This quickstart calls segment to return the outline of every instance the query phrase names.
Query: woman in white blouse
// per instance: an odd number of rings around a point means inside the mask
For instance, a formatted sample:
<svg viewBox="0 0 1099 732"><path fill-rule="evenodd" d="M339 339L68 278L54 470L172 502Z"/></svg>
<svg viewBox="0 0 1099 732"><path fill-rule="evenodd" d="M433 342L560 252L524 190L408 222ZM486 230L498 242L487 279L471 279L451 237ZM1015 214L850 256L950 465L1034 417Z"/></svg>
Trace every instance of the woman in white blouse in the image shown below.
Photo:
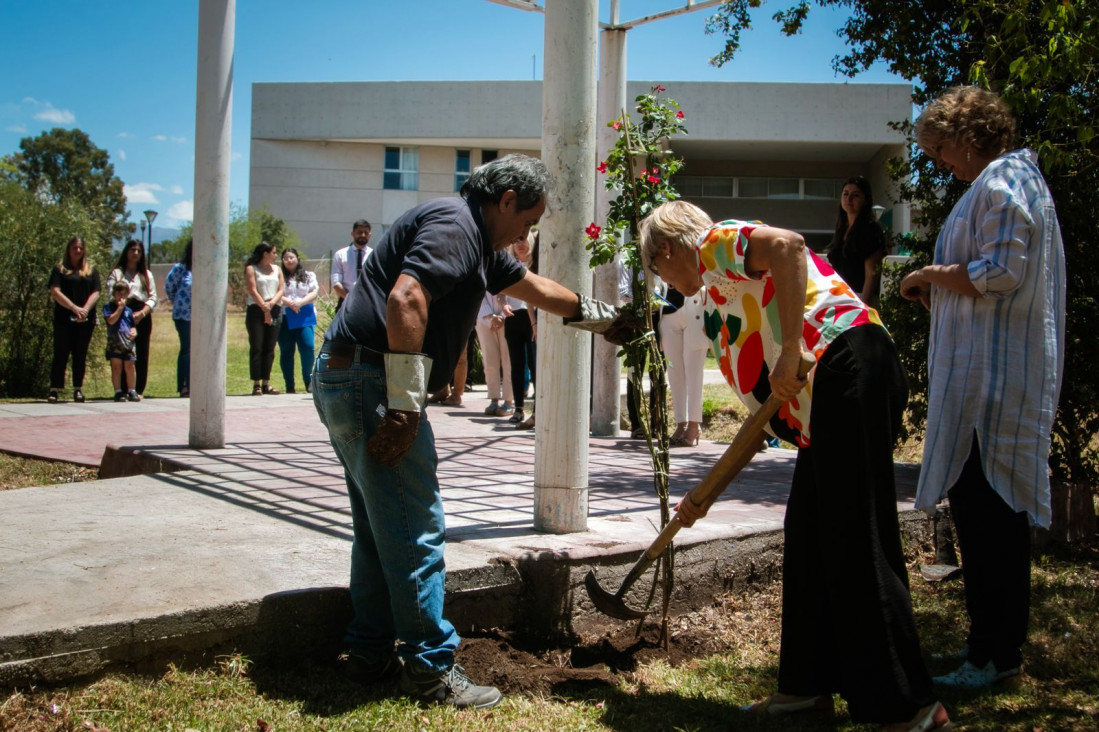
<svg viewBox="0 0 1099 732"><path fill-rule="evenodd" d="M133 311L137 334L135 341L136 357L135 372L135 384L127 384L123 373L121 386L124 392L134 389L139 395L143 395L148 379L149 352L152 327L152 313L158 302L155 279L148 267L144 247L140 240L130 239L120 254L116 266L108 275L106 289L109 293L118 281L126 281L130 286L130 293L126 304Z"/></svg>
<svg viewBox="0 0 1099 732"><path fill-rule="evenodd" d="M271 243L261 242L255 248L245 267L246 292L251 300L246 309L246 325L249 341L249 362L250 376L254 383L252 395L279 394L278 390L270 386L269 382L279 330L281 317L281 303L283 296L283 277L281 268L274 264L277 256L276 248Z"/></svg>
<svg viewBox="0 0 1099 732"><path fill-rule="evenodd" d="M314 326L317 322L314 303L319 293L317 280L314 273L303 266L298 251L289 247L282 253L281 268L284 282L282 303L283 315L278 337L280 367L284 377L286 394L294 394L296 389L294 357L296 349L300 358L304 388L306 392L311 392L311 379L315 350Z"/></svg>

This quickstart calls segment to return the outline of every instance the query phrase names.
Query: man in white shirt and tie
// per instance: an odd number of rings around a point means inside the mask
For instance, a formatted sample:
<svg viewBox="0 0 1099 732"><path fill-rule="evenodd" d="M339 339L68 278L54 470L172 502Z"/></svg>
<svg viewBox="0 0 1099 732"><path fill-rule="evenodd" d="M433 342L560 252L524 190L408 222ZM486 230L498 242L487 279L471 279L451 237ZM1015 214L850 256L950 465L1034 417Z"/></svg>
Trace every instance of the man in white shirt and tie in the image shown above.
<svg viewBox="0 0 1099 732"><path fill-rule="evenodd" d="M331 275L331 283L332 291L339 297L337 309L340 307L357 278L363 264L373 249L368 245L371 235L371 225L367 220L361 219L354 222L352 232L352 243L348 246L337 250L333 256Z"/></svg>

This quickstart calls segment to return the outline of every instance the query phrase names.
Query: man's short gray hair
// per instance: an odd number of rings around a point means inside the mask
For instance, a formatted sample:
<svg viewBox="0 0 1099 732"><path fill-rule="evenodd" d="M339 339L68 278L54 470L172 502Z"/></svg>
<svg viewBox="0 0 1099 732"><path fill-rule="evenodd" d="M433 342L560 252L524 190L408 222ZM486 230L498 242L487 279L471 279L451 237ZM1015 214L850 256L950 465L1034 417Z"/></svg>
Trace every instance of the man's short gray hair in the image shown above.
<svg viewBox="0 0 1099 732"><path fill-rule="evenodd" d="M541 160L526 155L513 153L486 163L476 168L462 187L460 194L465 198L478 202L489 201L497 203L508 189L516 192L520 211L535 207L548 191L550 182L548 170Z"/></svg>

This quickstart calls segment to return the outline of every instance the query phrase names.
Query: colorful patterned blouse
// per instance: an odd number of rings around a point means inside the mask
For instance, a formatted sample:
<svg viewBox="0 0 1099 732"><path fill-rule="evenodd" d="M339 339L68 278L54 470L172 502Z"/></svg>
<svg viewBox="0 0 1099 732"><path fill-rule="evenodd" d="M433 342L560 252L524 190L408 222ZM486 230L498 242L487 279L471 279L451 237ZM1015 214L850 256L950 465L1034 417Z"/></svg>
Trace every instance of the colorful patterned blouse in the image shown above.
<svg viewBox="0 0 1099 732"><path fill-rule="evenodd" d="M751 232L767 225L734 220L713 224L700 238L697 245L704 288L705 330L723 375L749 409L755 412L770 395L769 368L781 353L780 320L770 270L756 280L745 272L745 257ZM869 323L882 324L877 312L864 304L825 260L806 248L807 286L802 334L803 348L820 359L830 343L847 329ZM768 432L800 447L810 445L809 419L814 369L804 390L780 409L769 425Z"/></svg>

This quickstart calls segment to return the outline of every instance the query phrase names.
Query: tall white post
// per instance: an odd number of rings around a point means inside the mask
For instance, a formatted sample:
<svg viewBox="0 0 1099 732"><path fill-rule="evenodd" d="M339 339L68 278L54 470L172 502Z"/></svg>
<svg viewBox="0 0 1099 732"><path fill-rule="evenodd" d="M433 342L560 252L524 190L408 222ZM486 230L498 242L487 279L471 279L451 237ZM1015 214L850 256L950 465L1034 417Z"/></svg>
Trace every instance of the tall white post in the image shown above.
<svg viewBox="0 0 1099 732"><path fill-rule="evenodd" d="M221 448L225 443L226 344L226 312L228 288L229 182L235 12L235 0L199 0L193 243L193 297L191 331L190 413L189 446L200 449Z"/></svg>
<svg viewBox="0 0 1099 732"><path fill-rule="evenodd" d="M554 182L540 237L539 272L584 295L591 292L590 258L584 247L584 230L592 220L596 163L595 132L596 48L599 0L573 0L547 3L545 13L542 156ZM563 326L560 319L539 314L537 427L534 502L534 529L554 533L580 532L587 529L588 441L588 409L591 355L591 335Z"/></svg>
<svg viewBox="0 0 1099 732"><path fill-rule="evenodd" d="M597 141L598 159L605 160L608 152L617 141L617 133L606 124L621 113L626 103L626 62L627 30L619 28L610 28L601 32L601 48L599 62L599 81L597 102ZM594 338L593 396L591 433L600 436L615 436L619 433L621 402L621 360L616 356L618 347L601 338ZM617 261L595 268L593 292L597 299L613 304L618 304L618 270ZM604 186L602 178L597 176L595 221L601 224L606 220L610 200L615 193ZM617 2L612 0L611 25L617 23Z"/></svg>

